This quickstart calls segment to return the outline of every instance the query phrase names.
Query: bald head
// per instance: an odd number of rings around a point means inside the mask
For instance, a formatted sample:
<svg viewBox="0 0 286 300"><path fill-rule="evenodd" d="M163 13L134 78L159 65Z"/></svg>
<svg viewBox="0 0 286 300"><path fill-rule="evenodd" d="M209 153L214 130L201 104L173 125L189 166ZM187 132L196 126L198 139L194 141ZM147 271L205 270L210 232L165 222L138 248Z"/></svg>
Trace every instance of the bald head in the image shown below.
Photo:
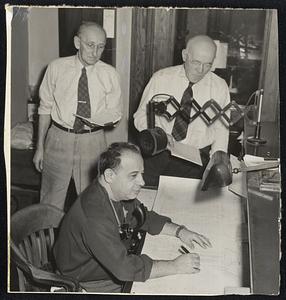
<svg viewBox="0 0 286 300"><path fill-rule="evenodd" d="M199 81L211 70L212 64L215 58L216 54L216 45L214 41L209 37L205 35L199 35L191 38L187 41L186 48L182 52L182 56L184 63L185 70L187 78L192 82L195 83Z"/></svg>
<svg viewBox="0 0 286 300"><path fill-rule="evenodd" d="M77 34L78 37L80 37L85 34L85 32L90 30L97 31L101 32L105 37L106 39L106 32L103 27L98 24L94 22L83 22L78 29Z"/></svg>
<svg viewBox="0 0 286 300"><path fill-rule="evenodd" d="M197 47L201 49L207 49L208 51L216 53L216 49L217 47L214 41L209 36L205 35L199 35L189 39L186 44L186 48L188 51L192 51L192 49Z"/></svg>

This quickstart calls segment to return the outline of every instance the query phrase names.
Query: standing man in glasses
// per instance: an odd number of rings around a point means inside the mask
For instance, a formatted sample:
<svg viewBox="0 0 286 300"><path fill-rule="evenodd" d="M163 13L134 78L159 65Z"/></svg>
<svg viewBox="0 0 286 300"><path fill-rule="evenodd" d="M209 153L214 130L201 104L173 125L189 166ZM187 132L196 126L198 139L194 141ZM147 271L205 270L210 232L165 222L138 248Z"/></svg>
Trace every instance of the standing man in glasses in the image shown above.
<svg viewBox="0 0 286 300"><path fill-rule="evenodd" d="M42 173L41 193L40 201L63 209L67 191L71 178L74 179L76 190L78 194L88 186L94 176L93 172L97 157L107 147L103 124L116 122L121 118L122 110L121 91L118 74L114 68L100 60L106 44L106 32L101 26L93 22L85 22L79 28L77 34L74 38L74 46L78 51L76 55L57 59L49 64L41 85L39 93L40 97L39 114L39 125L37 146L33 161L37 170ZM75 116L81 116L101 126L95 126Z"/></svg>
<svg viewBox="0 0 286 300"><path fill-rule="evenodd" d="M145 89L138 109L134 116L135 127L140 131L147 129L147 119L146 106L153 96L160 93L168 94L174 97L180 103L189 116L195 115L196 111L192 106L193 98L201 107L208 101L213 99L223 108L229 103L230 99L229 90L226 82L211 71L216 54L217 48L215 43L210 37L203 35L198 35L188 40L186 44L186 48L182 50L183 65L170 67L160 70L153 75ZM229 135L229 130L219 119L208 127L201 117L197 117L190 125L179 116L169 122L164 116L156 116L155 122L155 126L161 127L167 134L169 145L172 146L175 141L193 146L200 150L203 167L181 159L171 156L170 152L166 150L154 156L145 159L145 175L144 179L147 185L157 185L160 175L174 176L192 178L201 178L205 167L211 155L220 150L227 152Z"/></svg>

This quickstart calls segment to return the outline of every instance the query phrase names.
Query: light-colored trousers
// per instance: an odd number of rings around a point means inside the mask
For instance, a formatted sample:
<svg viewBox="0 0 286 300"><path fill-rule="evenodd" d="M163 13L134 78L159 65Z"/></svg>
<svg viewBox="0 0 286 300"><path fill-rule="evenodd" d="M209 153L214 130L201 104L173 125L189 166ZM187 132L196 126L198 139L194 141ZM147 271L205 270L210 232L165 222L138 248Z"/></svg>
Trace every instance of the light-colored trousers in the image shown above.
<svg viewBox="0 0 286 300"><path fill-rule="evenodd" d="M69 133L52 125L48 131L45 142L44 150L43 165L41 188L40 202L53 205L63 210L67 191L70 180L73 176L77 193L78 194L86 188L96 176L96 163L99 156L106 149L107 145L104 132L102 129L95 132L80 134Z"/></svg>

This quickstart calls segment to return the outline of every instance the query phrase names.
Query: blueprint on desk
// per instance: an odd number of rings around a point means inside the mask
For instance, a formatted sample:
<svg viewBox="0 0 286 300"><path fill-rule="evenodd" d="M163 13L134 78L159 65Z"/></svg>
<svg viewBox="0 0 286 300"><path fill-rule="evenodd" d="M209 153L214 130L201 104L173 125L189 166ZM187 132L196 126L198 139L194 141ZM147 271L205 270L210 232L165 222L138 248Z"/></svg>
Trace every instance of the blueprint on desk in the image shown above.
<svg viewBox="0 0 286 300"><path fill-rule="evenodd" d="M160 179L159 189L153 206L153 210L161 214L171 217L173 222L187 226L191 230L200 233L206 236L211 240L212 248L204 249L197 246L191 251L199 253L201 261L201 271L196 274L173 275L154 279L150 279L143 283L137 282L133 283L132 293L139 294L189 294L194 295L217 294L224 294L226 289L238 288L242 287L242 262L241 235L242 213L241 199L226 188L216 189L212 189L205 191L200 191L200 180L162 176ZM157 236L151 236L147 234L144 246L142 252L157 260L164 259L173 259L179 255L178 249L182 243L180 240L174 237L161 235Z"/></svg>

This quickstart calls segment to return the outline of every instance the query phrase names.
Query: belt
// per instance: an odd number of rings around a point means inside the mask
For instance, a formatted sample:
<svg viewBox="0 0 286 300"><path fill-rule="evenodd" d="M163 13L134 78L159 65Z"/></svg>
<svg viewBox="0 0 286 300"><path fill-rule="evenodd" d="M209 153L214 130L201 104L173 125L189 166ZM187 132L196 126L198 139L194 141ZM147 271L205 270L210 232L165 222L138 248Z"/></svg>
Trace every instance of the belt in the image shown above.
<svg viewBox="0 0 286 300"><path fill-rule="evenodd" d="M52 121L52 124L56 126L58 128L62 130L70 133L81 134L94 132L100 130L104 128L101 126L96 127L89 129L81 129L78 131L76 131L76 130L64 127L56 122L54 121Z"/></svg>

